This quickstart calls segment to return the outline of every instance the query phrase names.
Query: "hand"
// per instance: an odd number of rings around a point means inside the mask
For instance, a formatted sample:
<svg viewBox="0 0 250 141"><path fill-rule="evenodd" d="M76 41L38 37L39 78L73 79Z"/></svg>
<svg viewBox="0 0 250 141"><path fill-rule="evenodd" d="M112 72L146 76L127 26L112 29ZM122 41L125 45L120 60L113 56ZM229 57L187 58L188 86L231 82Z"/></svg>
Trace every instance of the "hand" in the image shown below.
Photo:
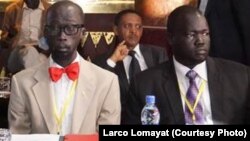
<svg viewBox="0 0 250 141"><path fill-rule="evenodd" d="M114 52L111 56L110 59L116 63L116 62L121 61L128 55L129 50L126 44L125 45L125 40L124 40L120 43L119 43Z"/></svg>

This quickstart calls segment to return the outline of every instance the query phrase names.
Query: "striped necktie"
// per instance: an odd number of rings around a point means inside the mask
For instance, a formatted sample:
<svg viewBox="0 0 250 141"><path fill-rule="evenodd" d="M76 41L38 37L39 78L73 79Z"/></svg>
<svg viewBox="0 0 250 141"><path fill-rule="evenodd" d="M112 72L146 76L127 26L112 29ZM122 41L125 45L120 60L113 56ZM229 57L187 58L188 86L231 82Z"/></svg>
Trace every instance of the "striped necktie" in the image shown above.
<svg viewBox="0 0 250 141"><path fill-rule="evenodd" d="M197 98L199 91L199 90L196 84L195 79L197 77L197 73L195 71L191 70L189 71L188 71L186 75L189 79L189 87L187 91L186 97L185 112L185 118L186 124L204 124L203 108L202 107L200 100L198 99Z"/></svg>

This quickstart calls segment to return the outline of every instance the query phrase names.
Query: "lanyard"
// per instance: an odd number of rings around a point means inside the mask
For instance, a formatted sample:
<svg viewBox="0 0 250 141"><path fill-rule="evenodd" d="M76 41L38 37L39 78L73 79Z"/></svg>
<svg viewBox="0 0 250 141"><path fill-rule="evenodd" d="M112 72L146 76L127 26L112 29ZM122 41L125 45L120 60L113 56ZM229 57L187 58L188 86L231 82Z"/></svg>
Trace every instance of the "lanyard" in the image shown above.
<svg viewBox="0 0 250 141"><path fill-rule="evenodd" d="M191 112L193 114L196 107L198 103L198 101L199 101L201 96L204 91L206 82L205 80L202 80L202 82L198 90L198 94L195 101L194 105L192 106L189 101L186 97L182 88L181 89L181 85L179 82L179 87L181 94L181 95L184 99L185 103L186 103L188 108Z"/></svg>
<svg viewBox="0 0 250 141"><path fill-rule="evenodd" d="M59 134L61 132L62 124L63 120L65 117L66 112L74 96L75 92L76 84L77 84L77 80L75 80L72 85L70 89L70 94L69 94L64 102L63 106L61 107L63 108L61 113L59 115L59 110L58 110L56 105L56 101L54 98L53 108L54 106L53 110L53 113L56 120L57 126L57 133Z"/></svg>

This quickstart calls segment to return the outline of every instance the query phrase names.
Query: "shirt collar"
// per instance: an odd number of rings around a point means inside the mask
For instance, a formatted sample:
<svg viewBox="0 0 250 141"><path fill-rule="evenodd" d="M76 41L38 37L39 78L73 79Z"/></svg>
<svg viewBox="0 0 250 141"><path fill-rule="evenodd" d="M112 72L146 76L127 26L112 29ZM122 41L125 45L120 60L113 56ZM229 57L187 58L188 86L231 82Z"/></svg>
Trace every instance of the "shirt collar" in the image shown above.
<svg viewBox="0 0 250 141"><path fill-rule="evenodd" d="M133 50L134 51L135 51L137 56L140 57L141 57L142 54L141 53L139 46L139 44L137 44Z"/></svg>
<svg viewBox="0 0 250 141"><path fill-rule="evenodd" d="M202 63L196 65L192 70L194 70L198 75L198 76L206 81L207 81L207 70L206 61L205 61L201 62ZM191 69L185 66L177 61L173 55L174 68L175 66L176 73L177 73L183 77L187 77L185 76L188 71L191 70Z"/></svg>

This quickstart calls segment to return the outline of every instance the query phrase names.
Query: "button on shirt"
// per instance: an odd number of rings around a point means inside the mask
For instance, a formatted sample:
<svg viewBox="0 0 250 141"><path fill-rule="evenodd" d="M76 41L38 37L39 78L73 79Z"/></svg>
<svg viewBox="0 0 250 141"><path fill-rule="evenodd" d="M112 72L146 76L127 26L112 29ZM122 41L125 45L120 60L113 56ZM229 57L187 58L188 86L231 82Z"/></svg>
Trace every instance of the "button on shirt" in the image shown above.
<svg viewBox="0 0 250 141"><path fill-rule="evenodd" d="M54 98L53 102L54 100L56 102L56 106L59 112L58 114L61 115L65 101L68 97L70 94L70 90L72 86L73 88L73 81L69 79L66 73L63 73L62 77L56 82L52 82L51 80L52 93L52 97ZM74 98L76 94L76 92L67 110L64 118L62 124L61 135L65 135L66 134L71 133L72 120L73 112L73 108ZM61 68L63 67L57 64L57 63L53 61L51 56L49 57L50 61L50 67L56 67ZM80 58L79 54L77 54L77 56L75 60L71 63L75 62L79 62ZM54 119L55 121L55 116Z"/></svg>
<svg viewBox="0 0 250 141"><path fill-rule="evenodd" d="M205 61L195 66L192 70L194 70L198 75L195 80L199 90L200 87L203 80L204 82L205 80L205 87L204 91L201 95L201 98L200 98L202 106L204 111L203 113L205 118L205 123L203 124L213 124L212 118L211 105L210 99L208 86L207 71L206 63ZM174 66L175 68L178 82L180 91L182 96L181 96L183 108L183 111L185 111L185 104L184 95L185 97L189 86L189 80L186 76L186 73L191 69L181 64L173 57Z"/></svg>

